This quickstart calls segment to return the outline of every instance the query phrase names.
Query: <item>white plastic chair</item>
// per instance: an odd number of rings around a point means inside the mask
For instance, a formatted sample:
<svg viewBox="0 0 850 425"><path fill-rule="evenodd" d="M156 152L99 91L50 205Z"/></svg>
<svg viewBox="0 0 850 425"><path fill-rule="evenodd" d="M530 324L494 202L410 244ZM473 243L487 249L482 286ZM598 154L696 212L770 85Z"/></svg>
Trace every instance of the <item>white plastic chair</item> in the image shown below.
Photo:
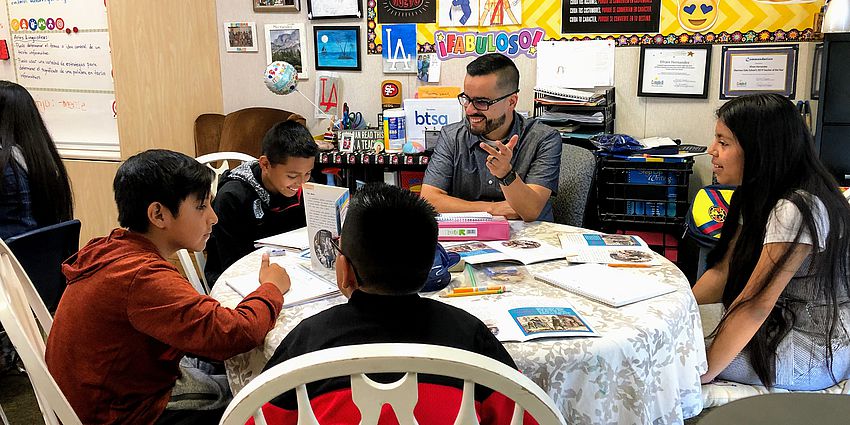
<svg viewBox="0 0 850 425"><path fill-rule="evenodd" d="M47 369L44 359L45 351L44 335L48 334L52 325L52 318L20 264L5 244L0 240L0 320L17 352L23 362L35 393L45 424L50 425L73 425L81 422Z"/></svg>
<svg viewBox="0 0 850 425"><path fill-rule="evenodd" d="M464 381L461 405L455 425L478 424L474 403L474 386L480 384L500 393L515 401L511 424L521 424L526 410L541 424L551 425L567 423L549 396L531 380L516 370L494 359L478 354L454 348L423 344L389 343L337 347L313 352L288 360L260 374L241 390L226 409L220 425L243 425L252 414L257 424L266 424L261 409L262 405L279 395L295 388L297 396L299 425L319 425L307 396L306 384L330 378L351 375L352 398L361 413L361 425L377 424L383 404L390 404L401 424L418 424L412 413L418 401L417 373L454 377ZM398 381L391 384L378 384L368 378L365 373L408 372Z"/></svg>
<svg viewBox="0 0 850 425"><path fill-rule="evenodd" d="M196 160L212 169L215 173L212 183L211 192L211 197L215 197L217 190L219 178L223 173L231 168L228 161L237 161L241 163L252 161L256 159L250 155L239 152L218 152L204 155L197 157ZM189 253L186 249L182 249L177 252L178 258L190 283L202 294L208 294L210 290L210 286L205 277L204 271L206 259L203 253L197 251L193 252L197 269ZM217 168L214 164L220 162Z"/></svg>

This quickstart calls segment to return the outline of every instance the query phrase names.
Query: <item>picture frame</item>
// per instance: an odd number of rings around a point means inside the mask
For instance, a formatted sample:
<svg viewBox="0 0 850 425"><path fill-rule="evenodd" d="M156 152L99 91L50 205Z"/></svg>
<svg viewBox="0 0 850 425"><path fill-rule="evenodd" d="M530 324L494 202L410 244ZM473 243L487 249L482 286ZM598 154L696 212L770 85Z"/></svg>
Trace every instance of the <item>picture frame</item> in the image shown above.
<svg viewBox="0 0 850 425"><path fill-rule="evenodd" d="M361 42L359 26L313 26L313 34L315 65L316 70L338 70L361 71Z"/></svg>
<svg viewBox="0 0 850 425"><path fill-rule="evenodd" d="M292 23L288 24L267 24L264 26L266 54L266 63L269 64L275 61L283 61L292 64L298 72L298 79L309 79L309 74L307 71L307 53L306 32L305 25L301 23Z"/></svg>
<svg viewBox="0 0 850 425"><path fill-rule="evenodd" d="M361 0L306 0L307 4L307 19L349 18L363 18L362 4Z"/></svg>
<svg viewBox="0 0 850 425"><path fill-rule="evenodd" d="M253 10L256 12L297 12L301 10L300 5L300 0L253 0Z"/></svg>
<svg viewBox="0 0 850 425"><path fill-rule="evenodd" d="M254 22L224 22L224 39L227 52L258 52L258 46L256 30L256 26Z"/></svg>
<svg viewBox="0 0 850 425"><path fill-rule="evenodd" d="M818 43L815 47L813 54L813 64L811 78L811 88L810 99L815 100L819 100L819 94L823 60L823 43Z"/></svg>
<svg viewBox="0 0 850 425"><path fill-rule="evenodd" d="M648 97L691 98L708 99L708 92L712 46L707 44L696 45L642 45L640 52L640 62L638 80L638 96Z"/></svg>
<svg viewBox="0 0 850 425"><path fill-rule="evenodd" d="M776 93L794 99L796 94L797 66L799 49L797 45L767 45L746 47L730 46L722 46L720 99L730 99L744 95L762 93Z"/></svg>

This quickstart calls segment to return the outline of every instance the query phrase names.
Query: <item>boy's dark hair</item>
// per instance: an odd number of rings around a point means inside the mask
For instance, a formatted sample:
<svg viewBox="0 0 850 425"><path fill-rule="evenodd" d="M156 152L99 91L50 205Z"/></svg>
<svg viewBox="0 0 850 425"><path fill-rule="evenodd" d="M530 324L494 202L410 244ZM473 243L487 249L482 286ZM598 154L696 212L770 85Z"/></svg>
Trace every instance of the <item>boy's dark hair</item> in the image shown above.
<svg viewBox="0 0 850 425"><path fill-rule="evenodd" d="M318 151L318 147L308 129L304 126L294 121L283 121L273 126L265 135L262 142L262 154L266 156L271 164L283 164L289 157L308 158L314 158Z"/></svg>
<svg viewBox="0 0 850 425"><path fill-rule="evenodd" d="M394 186L372 183L361 188L352 199L341 234L342 251L352 264L363 287L382 294L400 295L416 293L423 287L434 261L438 230L435 210L429 203L412 193Z"/></svg>
<svg viewBox="0 0 850 425"><path fill-rule="evenodd" d="M469 76L482 76L498 73L498 87L508 91L515 91L519 89L519 72L513 61L509 58L499 53L490 53L479 57L467 65L466 71Z"/></svg>
<svg viewBox="0 0 850 425"><path fill-rule="evenodd" d="M160 202L176 217L181 203L192 194L202 201L210 192L213 174L211 169L185 154L162 149L152 149L135 155L127 159L119 168L113 182L114 195L118 210L118 221L121 226L136 232L147 232L150 224L147 215L148 206L154 202Z"/></svg>

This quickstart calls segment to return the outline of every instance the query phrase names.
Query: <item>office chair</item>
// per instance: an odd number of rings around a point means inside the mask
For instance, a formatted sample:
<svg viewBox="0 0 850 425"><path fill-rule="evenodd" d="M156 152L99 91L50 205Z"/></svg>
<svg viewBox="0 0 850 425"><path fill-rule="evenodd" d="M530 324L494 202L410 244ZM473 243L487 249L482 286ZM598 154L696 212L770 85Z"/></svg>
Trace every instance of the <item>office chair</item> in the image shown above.
<svg viewBox="0 0 850 425"><path fill-rule="evenodd" d="M583 228L585 214L594 178L596 165L596 158L590 150L570 144L563 144L562 149L560 173L558 191L553 200L553 211L555 222Z"/></svg>

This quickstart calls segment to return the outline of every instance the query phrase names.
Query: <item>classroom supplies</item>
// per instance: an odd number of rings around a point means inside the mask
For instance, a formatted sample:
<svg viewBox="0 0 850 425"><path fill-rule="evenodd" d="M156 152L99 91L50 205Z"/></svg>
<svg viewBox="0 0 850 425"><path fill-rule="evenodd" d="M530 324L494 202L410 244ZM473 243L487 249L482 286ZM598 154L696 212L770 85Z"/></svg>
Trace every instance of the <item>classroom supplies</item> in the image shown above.
<svg viewBox="0 0 850 425"><path fill-rule="evenodd" d="M616 234L590 233L561 233L559 239L567 260L572 263L594 263L616 265L639 265L648 266L661 264L657 256L639 236Z"/></svg>
<svg viewBox="0 0 850 425"><path fill-rule="evenodd" d="M280 258L272 258L271 262L279 265L285 269L290 278L291 284L290 290L284 294L284 302L283 309L307 303L312 301L337 295L340 293L336 284L313 272L308 268L288 262L284 263ZM257 274L253 273L230 278L225 281L228 286L244 298L257 289L260 285Z"/></svg>
<svg viewBox="0 0 850 425"><path fill-rule="evenodd" d="M564 259L564 254L562 250L537 239L525 238L519 238L503 241L479 242L481 241L445 245L448 252L456 252L469 264L476 264L501 261L516 261L525 264L530 264L555 259Z"/></svg>
<svg viewBox="0 0 850 425"><path fill-rule="evenodd" d="M300 252L309 248L310 246L309 240L307 232L307 227L303 227L298 229L283 233L259 239L254 242L255 247L264 247L279 248L295 252Z"/></svg>
<svg viewBox="0 0 850 425"><path fill-rule="evenodd" d="M441 298L442 301L466 311L480 319L492 331L499 341L505 342L514 341L520 342L542 338L587 337L601 336L567 300L530 296L504 296L495 298L489 297L484 301L477 297L455 297Z"/></svg>
<svg viewBox="0 0 850 425"><path fill-rule="evenodd" d="M583 264L573 266L561 267L550 271L533 274L535 278L558 287L612 307L618 307L666 294L675 291L674 287L653 280L651 276L641 274L632 271L612 268L597 264Z"/></svg>
<svg viewBox="0 0 850 425"><path fill-rule="evenodd" d="M505 292L505 290L501 289L486 290L478 290L462 292L452 292L445 294L441 295L441 297L451 298L453 297L457 297L474 296L496 294L501 294Z"/></svg>
<svg viewBox="0 0 850 425"><path fill-rule="evenodd" d="M443 241L465 241L478 240L482 241L507 240L510 238L510 226L505 217L495 216L485 213L456 213L454 214L442 214L437 217L438 227L438 240Z"/></svg>
<svg viewBox="0 0 850 425"><path fill-rule="evenodd" d="M468 293L472 292L493 291L505 291L504 285L490 285L486 286L466 287L454 288L450 293Z"/></svg>

